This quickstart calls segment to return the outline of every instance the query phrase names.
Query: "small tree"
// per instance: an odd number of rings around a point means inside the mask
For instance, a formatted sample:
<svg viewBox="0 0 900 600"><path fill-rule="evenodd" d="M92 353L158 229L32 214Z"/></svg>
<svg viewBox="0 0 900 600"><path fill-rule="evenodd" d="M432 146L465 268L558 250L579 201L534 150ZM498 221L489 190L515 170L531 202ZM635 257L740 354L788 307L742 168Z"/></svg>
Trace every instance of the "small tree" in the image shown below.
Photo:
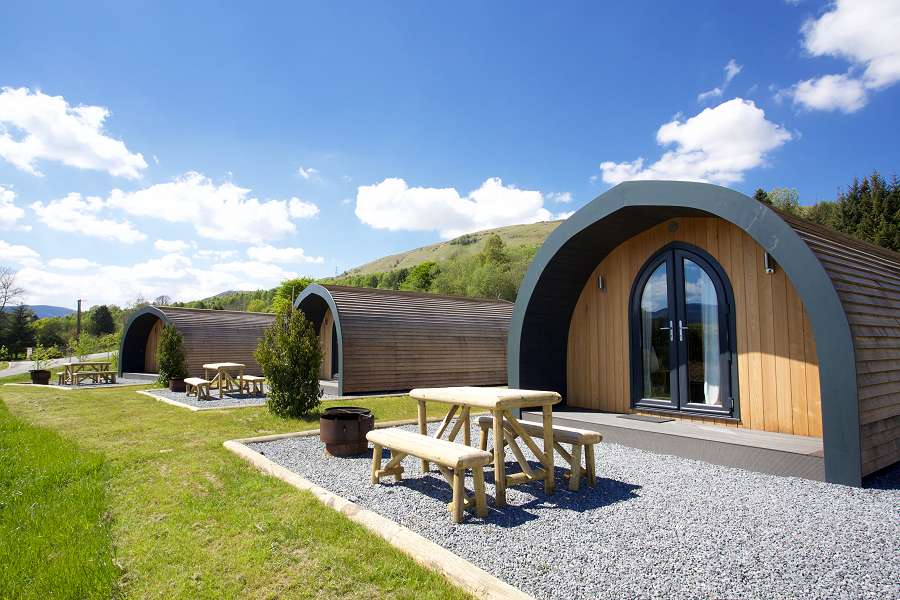
<svg viewBox="0 0 900 600"><path fill-rule="evenodd" d="M315 329L310 321L306 319L303 313L290 307L283 307L277 313L274 322L265 332L256 350L256 358L269 384L270 392L267 403L270 411L278 416L295 418L305 416L317 408L322 394L319 384L318 376L322 355Z"/></svg>
<svg viewBox="0 0 900 600"><path fill-rule="evenodd" d="M100 305L95 307L91 310L90 319L88 325L88 330L92 335L97 336L114 333L116 329L115 323L109 308L105 305Z"/></svg>
<svg viewBox="0 0 900 600"><path fill-rule="evenodd" d="M754 195L754 199L764 204L771 205L771 201L766 191L761 188L757 188Z"/></svg>
<svg viewBox="0 0 900 600"><path fill-rule="evenodd" d="M173 325L167 325L161 330L157 350L157 363L159 371L158 382L162 385L168 385L170 379L183 379L188 376L186 359L183 344L183 337L180 331Z"/></svg>

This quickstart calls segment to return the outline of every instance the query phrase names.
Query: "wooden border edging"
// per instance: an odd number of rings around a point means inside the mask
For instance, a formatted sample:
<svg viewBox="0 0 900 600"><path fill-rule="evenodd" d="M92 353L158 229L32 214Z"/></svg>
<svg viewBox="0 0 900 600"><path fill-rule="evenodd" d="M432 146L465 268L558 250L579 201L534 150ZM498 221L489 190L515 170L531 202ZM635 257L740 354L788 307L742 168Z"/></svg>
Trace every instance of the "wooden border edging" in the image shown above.
<svg viewBox="0 0 900 600"><path fill-rule="evenodd" d="M280 434L224 441L225 448L248 461L264 473L277 478L300 490L310 492L322 503L376 534L423 566L440 573L453 583L478 598L492 599L535 600L531 596L504 582L468 561L396 522L360 506L317 485L249 448L246 444L295 437L304 437L318 434L318 429L296 433ZM415 423L416 419L377 424L379 428Z"/></svg>

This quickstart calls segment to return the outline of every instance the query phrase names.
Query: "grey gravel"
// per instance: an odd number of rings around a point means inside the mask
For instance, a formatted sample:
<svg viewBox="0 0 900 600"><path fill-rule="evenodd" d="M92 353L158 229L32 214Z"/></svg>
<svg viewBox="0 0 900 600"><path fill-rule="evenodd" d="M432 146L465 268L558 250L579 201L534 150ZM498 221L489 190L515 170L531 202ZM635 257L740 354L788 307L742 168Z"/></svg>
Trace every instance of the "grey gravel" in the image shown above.
<svg viewBox="0 0 900 600"><path fill-rule="evenodd" d="M51 380L50 386L70 389L97 388L112 388L114 387L147 384L146 380L117 377L115 384L101 383L96 383L86 380L80 383L76 386L66 385L58 386L56 380Z"/></svg>
<svg viewBox="0 0 900 600"><path fill-rule="evenodd" d="M331 491L406 526L522 590L541 598L900 598L900 468L896 467L869 482L866 490L799 479L761 474L605 443L598 446L598 486L570 493L562 476L562 459L557 458L557 492L548 498L539 482L507 489L508 506L500 511L493 506L492 469L486 471L489 514L483 521L468 512L463 524L453 524L446 506L452 496L449 487L438 473L422 475L416 459L406 458L404 481L373 486L368 482L371 457L337 458L326 455L317 436L252 444L253 448L272 460ZM507 451L508 468L515 461Z"/></svg>
<svg viewBox="0 0 900 600"><path fill-rule="evenodd" d="M211 399L198 399L195 395L188 396L183 392L173 392L167 388L156 388L147 390L148 393L164 398L177 401L198 408L219 408L258 406L266 405L267 396L252 395L233 392L224 392L222 399L218 398L218 389L211 390ZM327 400L333 397L327 393L322 396L322 400Z"/></svg>

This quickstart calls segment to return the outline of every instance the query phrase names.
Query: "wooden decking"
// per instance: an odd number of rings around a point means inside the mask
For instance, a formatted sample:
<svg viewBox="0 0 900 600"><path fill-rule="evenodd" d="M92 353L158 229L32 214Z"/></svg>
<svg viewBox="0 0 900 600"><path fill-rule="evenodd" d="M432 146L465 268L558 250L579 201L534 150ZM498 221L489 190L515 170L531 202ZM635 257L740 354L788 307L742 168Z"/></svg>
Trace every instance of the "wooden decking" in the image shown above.
<svg viewBox="0 0 900 600"><path fill-rule="evenodd" d="M555 410L554 422L560 425L594 430L603 434L605 443L615 443L663 454L669 454L752 471L817 480L825 480L822 438L818 438L685 422L676 420L658 423L623 418L623 414L562 408ZM523 420L540 421L540 412L523 412ZM602 445L598 450L598 464L602 466Z"/></svg>

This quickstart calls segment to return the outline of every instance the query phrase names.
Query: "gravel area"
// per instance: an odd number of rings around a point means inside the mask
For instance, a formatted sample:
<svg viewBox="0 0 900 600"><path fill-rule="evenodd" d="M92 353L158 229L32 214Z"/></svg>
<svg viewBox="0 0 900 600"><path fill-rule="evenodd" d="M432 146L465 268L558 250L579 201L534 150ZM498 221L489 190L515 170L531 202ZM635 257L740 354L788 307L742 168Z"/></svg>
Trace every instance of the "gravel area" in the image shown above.
<svg viewBox="0 0 900 600"><path fill-rule="evenodd" d="M900 469L896 466L861 489L749 472L671 456L659 455L614 444L602 444L597 448L598 486L570 493L562 476L562 458L557 458L557 493L547 497L540 482L507 489L508 506L500 511L493 506L492 469L486 470L489 515L482 521L469 511L463 523L453 525L446 504L451 498L450 488L437 472L422 476L417 459L405 459L405 480L374 486L369 483L371 456L337 458L326 455L317 436L285 439L250 445L272 460L331 491L406 526L537 598L900 598ZM506 453L509 468L515 461Z"/></svg>
<svg viewBox="0 0 900 600"><path fill-rule="evenodd" d="M110 388L114 387L146 384L153 383L142 379L132 379L117 377L115 384L99 383L93 383L88 380L83 381L76 386L72 386L68 385L58 386L55 380L51 380L51 386L72 389L99 388Z"/></svg>
<svg viewBox="0 0 900 600"><path fill-rule="evenodd" d="M166 388L155 388L146 391L151 394L159 397L177 401L190 406L200 408L223 408L257 406L266 405L267 396L257 396L232 392L225 392L223 398L218 398L218 390L213 389L211 399L199 399L195 396L189 396L185 393L173 392ZM334 397L326 393L321 400L327 400Z"/></svg>

